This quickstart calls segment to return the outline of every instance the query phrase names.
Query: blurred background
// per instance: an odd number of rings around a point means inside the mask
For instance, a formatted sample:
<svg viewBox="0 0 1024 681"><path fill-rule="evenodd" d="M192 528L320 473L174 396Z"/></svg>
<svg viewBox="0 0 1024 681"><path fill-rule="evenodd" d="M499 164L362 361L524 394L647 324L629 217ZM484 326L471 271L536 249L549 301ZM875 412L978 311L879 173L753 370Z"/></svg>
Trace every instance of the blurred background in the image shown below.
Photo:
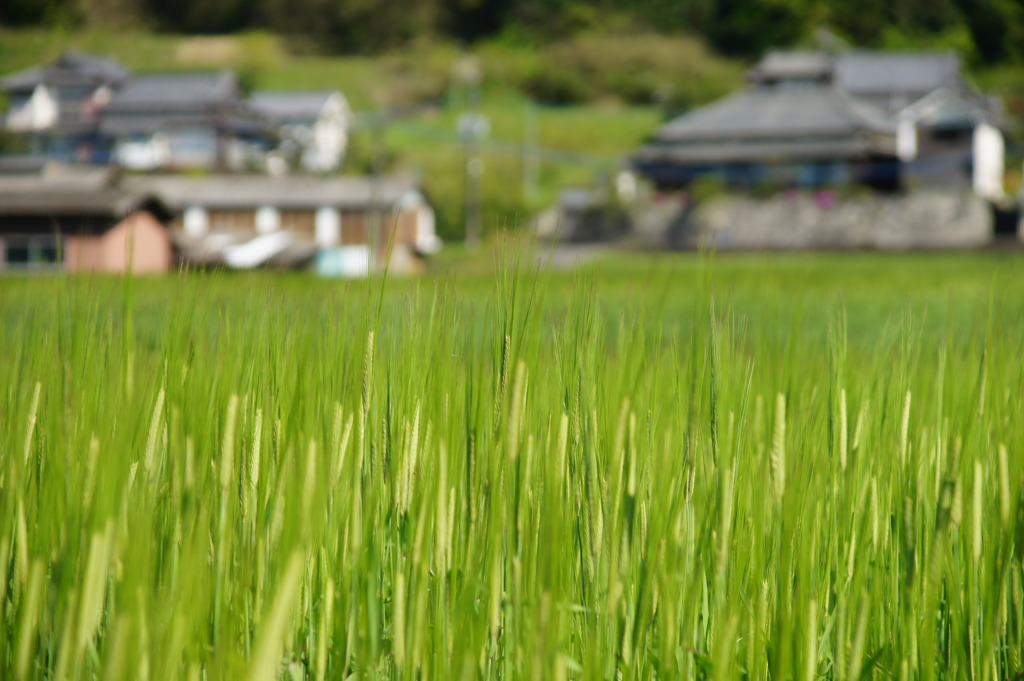
<svg viewBox="0 0 1024 681"><path fill-rule="evenodd" d="M479 244L501 230L525 230L565 242L625 243L653 248L759 248L979 246L1019 232L1021 135L1024 124L1024 6L1016 0L506 0L5 0L0 6L0 107L5 113L0 152L0 234L8 233L6 262L47 261L58 247L39 235L64 218L65 231L105 231L143 208L170 230L168 258L244 265L316 263L324 273L350 269L345 252L321 255L327 247L391 242L408 247L410 262L453 243ZM57 216L53 197L102 192L118 197L99 207L72 201ZM108 221L82 227L88 209ZM881 213L897 227L876 227ZM223 248L251 247L228 257ZM242 232L265 237L256 246ZM117 172L83 172L80 165Z"/></svg>

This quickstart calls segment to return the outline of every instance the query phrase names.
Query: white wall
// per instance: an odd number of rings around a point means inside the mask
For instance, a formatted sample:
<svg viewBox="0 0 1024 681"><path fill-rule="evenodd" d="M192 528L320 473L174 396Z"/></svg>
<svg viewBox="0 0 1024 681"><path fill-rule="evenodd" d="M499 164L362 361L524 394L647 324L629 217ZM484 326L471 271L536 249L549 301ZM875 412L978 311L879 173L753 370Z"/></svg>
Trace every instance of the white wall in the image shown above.
<svg viewBox="0 0 1024 681"><path fill-rule="evenodd" d="M155 170L165 167L170 163L172 156L171 142L167 136L161 133L153 134L155 135L126 138L117 141L115 145L114 156L118 164L125 168L132 170Z"/></svg>
<svg viewBox="0 0 1024 681"><path fill-rule="evenodd" d="M11 107L6 118L6 128L15 132L42 131L52 127L58 122L59 110L56 98L45 85L38 85L27 99L12 102Z"/></svg>
<svg viewBox="0 0 1024 681"><path fill-rule="evenodd" d="M351 112L347 101L339 94L335 94L327 100L319 117L312 127L307 147L302 155L302 165L310 172L331 172L341 167L347 147L349 123L351 119Z"/></svg>

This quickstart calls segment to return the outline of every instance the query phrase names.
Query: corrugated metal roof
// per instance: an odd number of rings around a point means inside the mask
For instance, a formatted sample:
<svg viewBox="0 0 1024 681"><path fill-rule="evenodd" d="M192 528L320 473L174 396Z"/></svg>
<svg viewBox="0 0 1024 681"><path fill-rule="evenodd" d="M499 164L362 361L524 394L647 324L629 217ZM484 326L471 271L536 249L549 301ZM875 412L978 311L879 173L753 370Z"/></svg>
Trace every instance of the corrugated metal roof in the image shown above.
<svg viewBox="0 0 1024 681"><path fill-rule="evenodd" d="M116 168L91 166L71 166L49 162L38 172L0 176L0 216L51 216L55 217L84 216L120 218L145 205L153 205L161 212L167 212L164 204L156 199L152 192L143 187L129 187L121 182L121 174Z"/></svg>
<svg viewBox="0 0 1024 681"><path fill-rule="evenodd" d="M11 174L0 175L0 191L10 194L20 191L32 192L43 188L54 191L86 192L103 190L116 184L120 174L117 168L102 166L80 165L68 165L60 163L43 161L34 167Z"/></svg>
<svg viewBox="0 0 1024 681"><path fill-rule="evenodd" d="M282 208L313 209L320 207L356 208L374 206L391 208L410 191L417 190L418 184L411 178L391 176L373 180L367 177L337 177L323 178L303 176L221 175L203 177L157 176L125 178L125 186L157 195L166 205L175 210L182 210L190 206L231 209L247 209L265 206Z"/></svg>
<svg viewBox="0 0 1024 681"><path fill-rule="evenodd" d="M67 216L74 215L121 218L127 215L152 199L149 195L119 189L108 189L96 192L75 192L48 190L8 192L0 186L0 215Z"/></svg>
<svg viewBox="0 0 1024 681"><path fill-rule="evenodd" d="M834 83L837 87L856 94L909 93L925 93L944 85L957 85L960 81L960 60L955 52L889 52L856 50L839 54L835 60Z"/></svg>

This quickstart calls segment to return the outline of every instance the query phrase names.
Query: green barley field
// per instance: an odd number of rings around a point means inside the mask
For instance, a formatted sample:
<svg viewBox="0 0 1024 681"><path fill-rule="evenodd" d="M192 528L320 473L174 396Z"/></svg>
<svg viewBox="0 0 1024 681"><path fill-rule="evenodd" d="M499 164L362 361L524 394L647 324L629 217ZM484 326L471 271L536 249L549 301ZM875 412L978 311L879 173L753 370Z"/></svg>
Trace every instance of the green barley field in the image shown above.
<svg viewBox="0 0 1024 681"><path fill-rule="evenodd" d="M295 275L185 274L139 280L41 275L0 279L0 678L69 680L584 679L1002 680L1024 678L1024 259L1014 254L613 256L570 273L537 271L531 256L496 255L494 269L342 284Z"/></svg>

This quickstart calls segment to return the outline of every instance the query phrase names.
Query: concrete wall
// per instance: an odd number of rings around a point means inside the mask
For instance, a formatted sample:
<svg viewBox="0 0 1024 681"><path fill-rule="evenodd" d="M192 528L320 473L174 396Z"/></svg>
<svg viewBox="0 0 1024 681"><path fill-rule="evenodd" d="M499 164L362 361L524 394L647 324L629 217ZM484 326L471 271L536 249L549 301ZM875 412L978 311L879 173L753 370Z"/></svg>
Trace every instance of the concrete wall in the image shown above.
<svg viewBox="0 0 1024 681"><path fill-rule="evenodd" d="M70 236L66 242L66 261L68 270L117 273L126 271L130 265L133 273L140 274L165 272L171 265L171 243L165 227L151 214L145 211L139 211L128 216L102 235L94 236Z"/></svg>

